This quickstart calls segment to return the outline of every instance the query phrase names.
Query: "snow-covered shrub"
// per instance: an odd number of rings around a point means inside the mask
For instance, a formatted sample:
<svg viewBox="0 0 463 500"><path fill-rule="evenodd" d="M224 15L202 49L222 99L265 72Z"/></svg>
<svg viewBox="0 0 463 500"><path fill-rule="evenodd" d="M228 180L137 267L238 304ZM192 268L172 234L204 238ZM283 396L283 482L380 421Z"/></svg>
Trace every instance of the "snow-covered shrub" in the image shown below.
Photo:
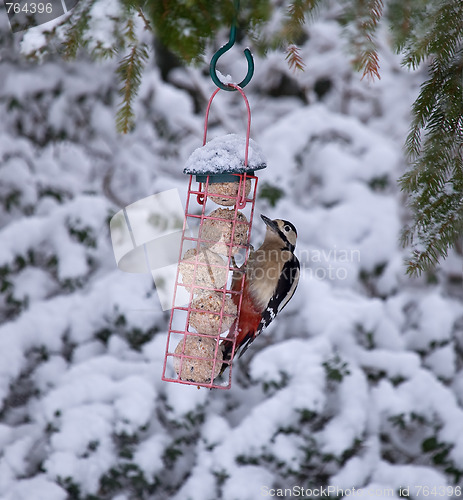
<svg viewBox="0 0 463 500"><path fill-rule="evenodd" d="M338 24L327 18L310 27L301 48L308 70L294 76L275 53L257 61L256 74L248 92L253 113L252 135L268 157L268 168L259 173L257 212L290 220L298 229L297 251L303 268L298 291L283 313L234 366L231 391L210 391L161 382L168 318L161 310L150 276L124 274L117 269L109 238L109 218L121 208L148 195L174 187L186 192L186 178L180 173L187 158L201 143L205 99L214 88L200 70L176 68L163 79L151 58L136 101L137 121L132 135L118 136L114 128L117 88L110 63L44 61L42 65L4 61L0 99L0 498L26 500L253 499L276 488L346 488L388 490L397 498L402 487L419 485L430 489L445 486L445 497L455 497L463 476L463 321L461 256L454 252L437 274L414 280L405 277L398 235L406 213L395 181L404 169L401 147L408 125L408 111L420 85L420 75L408 75L384 47L381 81L371 86L354 75L343 52ZM243 131L242 102L234 94L217 97L220 111L211 111L211 136ZM299 95L273 96L269 89L282 74L297 81ZM265 230L255 219L253 245L259 244Z"/></svg>

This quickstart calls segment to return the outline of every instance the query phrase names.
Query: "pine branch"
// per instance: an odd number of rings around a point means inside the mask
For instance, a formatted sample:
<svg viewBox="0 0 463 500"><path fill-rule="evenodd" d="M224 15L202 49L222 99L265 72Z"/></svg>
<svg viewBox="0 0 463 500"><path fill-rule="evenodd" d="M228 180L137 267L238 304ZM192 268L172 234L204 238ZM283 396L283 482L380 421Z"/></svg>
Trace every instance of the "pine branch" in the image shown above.
<svg viewBox="0 0 463 500"><path fill-rule="evenodd" d="M423 3L427 0L389 0L387 4L387 16L392 34L396 50L398 53L402 52L408 40L413 29L417 12L424 12L425 8L423 4L419 10L416 4L419 2Z"/></svg>
<svg viewBox="0 0 463 500"><path fill-rule="evenodd" d="M128 133L134 126L134 115L132 107L134 99L137 94L139 88L144 67L148 58L148 49L146 44L139 44L135 35L133 21L129 20L127 24L127 37L132 43L129 49L129 53L120 63L117 73L123 84L120 90L122 98L122 103L117 113L116 120L117 130L122 133Z"/></svg>
<svg viewBox="0 0 463 500"><path fill-rule="evenodd" d="M200 61L205 50L207 40L213 38L214 32L223 26L230 26L234 13L233 2L214 2L210 0L198 0L194 2L186 2L179 0L171 0L169 1L150 1L147 6L154 28L162 43L184 61L188 63L196 63Z"/></svg>
<svg viewBox="0 0 463 500"><path fill-rule="evenodd" d="M417 226L407 227L402 234L402 244L412 246L412 254L411 258L407 260L407 275L416 276L435 267L441 258L446 258L449 250L461 236L463 229L463 211L461 208L463 201L460 190L460 193L446 199L445 204L450 205L446 207L444 211L445 215L438 220L436 225L422 223L418 228ZM442 211L442 207L438 207L444 203L441 199L440 202L435 203L435 209Z"/></svg>
<svg viewBox="0 0 463 500"><path fill-rule="evenodd" d="M153 30L152 26L150 22L146 17L142 9L143 8L138 8L138 16L143 20L144 24L144 28L146 31L153 32Z"/></svg>
<svg viewBox="0 0 463 500"><path fill-rule="evenodd" d="M314 17L319 7L325 0L293 0L289 3L283 23L279 31L270 39L264 40L264 53L270 48L276 50L285 50L286 56L290 69L303 71L305 67L303 60L299 53L298 43L301 43L305 36L304 27L307 18ZM259 43L258 36L254 39Z"/></svg>
<svg viewBox="0 0 463 500"><path fill-rule="evenodd" d="M295 71L299 70L304 72L305 64L300 54L298 47L294 45L290 45L287 49L287 53L285 58L288 62L288 64L291 70Z"/></svg>
<svg viewBox="0 0 463 500"><path fill-rule="evenodd" d="M383 13L383 0L349 0L348 4L345 10L344 15L346 25L346 29L351 47L354 53L353 65L358 70L363 72L362 79L366 77L370 79L380 78L379 67L379 60L375 38L375 34L378 24L382 17Z"/></svg>
<svg viewBox="0 0 463 500"><path fill-rule="evenodd" d="M69 30L67 33L66 39L63 45L64 49L64 58L68 60L75 58L78 50L80 46L84 45L83 40L83 34L88 27L88 22L89 18L88 13L84 13L78 20Z"/></svg>
<svg viewBox="0 0 463 500"><path fill-rule="evenodd" d="M363 73L361 79L366 77L370 80L374 80L375 78L380 79L379 66L379 60L375 45L371 38L367 36L366 38L371 44L372 49L367 49L362 53L358 62L360 69L363 68Z"/></svg>
<svg viewBox="0 0 463 500"><path fill-rule="evenodd" d="M72 12L71 16L62 24L68 26L63 44L63 57L68 60L75 59L79 48L86 46L85 34L88 29L90 17L90 12L96 0L89 0L78 4Z"/></svg>
<svg viewBox="0 0 463 500"><path fill-rule="evenodd" d="M445 0L447 1L436 3L427 2L425 11L426 15L417 17L415 25L404 48L405 56L403 62L414 70L431 55L437 56L442 62L446 61L449 62L455 55L455 51L461 39L463 8L462 2L458 0Z"/></svg>
<svg viewBox="0 0 463 500"><path fill-rule="evenodd" d="M322 0L293 0L289 5L286 17L280 34L278 38L281 47L287 44L292 45L298 43L303 33L303 29L307 18L315 15L318 8L322 2Z"/></svg>
<svg viewBox="0 0 463 500"><path fill-rule="evenodd" d="M288 10L289 18L292 22L296 23L302 26L305 22L306 17L313 14L316 9L320 4L320 0L293 0Z"/></svg>

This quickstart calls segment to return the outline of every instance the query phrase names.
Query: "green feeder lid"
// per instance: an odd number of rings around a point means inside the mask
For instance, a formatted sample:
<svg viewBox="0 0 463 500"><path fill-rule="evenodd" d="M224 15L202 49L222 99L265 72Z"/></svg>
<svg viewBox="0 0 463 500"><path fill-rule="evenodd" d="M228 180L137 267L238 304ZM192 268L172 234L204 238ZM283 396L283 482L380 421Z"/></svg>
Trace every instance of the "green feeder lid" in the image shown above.
<svg viewBox="0 0 463 500"><path fill-rule="evenodd" d="M237 174L246 173L253 176L254 171L266 168L266 161L261 148L256 142L251 139L249 141L248 156L248 163L245 167L245 150L246 138L235 134L230 134L224 136L218 137L210 141L203 146L195 150L190 156L186 163L183 173L192 175L196 175L197 182L205 182L207 176L210 176L209 182L236 182L239 180L238 176L231 174Z"/></svg>

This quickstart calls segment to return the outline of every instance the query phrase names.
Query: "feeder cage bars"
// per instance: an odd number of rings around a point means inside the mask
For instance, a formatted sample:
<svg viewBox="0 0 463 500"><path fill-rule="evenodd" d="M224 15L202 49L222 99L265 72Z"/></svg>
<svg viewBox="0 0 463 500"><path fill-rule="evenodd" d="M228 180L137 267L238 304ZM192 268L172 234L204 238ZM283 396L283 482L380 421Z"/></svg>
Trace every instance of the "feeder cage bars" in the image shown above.
<svg viewBox="0 0 463 500"><path fill-rule="evenodd" d="M246 105L248 118L245 138L232 134L206 141L208 117L211 104L219 89L212 94L206 112L203 146L194 151L188 160L184 172L190 175L173 301L169 325L162 380L211 388L227 389L231 387L231 375L236 342L235 329L240 312L245 269L249 253L252 223L256 198L257 178L253 172L266 167L261 150L250 138L250 124L251 116L249 104L242 88L234 84L228 84L241 94ZM223 352L232 352L224 359Z"/></svg>

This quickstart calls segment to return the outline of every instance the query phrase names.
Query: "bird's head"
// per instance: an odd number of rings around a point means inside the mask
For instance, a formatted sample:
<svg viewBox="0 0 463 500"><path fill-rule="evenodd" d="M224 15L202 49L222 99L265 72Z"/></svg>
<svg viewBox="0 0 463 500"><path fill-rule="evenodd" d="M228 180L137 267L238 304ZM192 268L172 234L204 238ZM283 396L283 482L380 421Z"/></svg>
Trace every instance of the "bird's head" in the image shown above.
<svg viewBox="0 0 463 500"><path fill-rule="evenodd" d="M266 237L276 238L280 239L286 248L292 252L294 251L296 243L297 235L297 231L294 225L290 222L285 220L279 219L272 220L269 218L261 214L261 217L267 226L267 233Z"/></svg>

